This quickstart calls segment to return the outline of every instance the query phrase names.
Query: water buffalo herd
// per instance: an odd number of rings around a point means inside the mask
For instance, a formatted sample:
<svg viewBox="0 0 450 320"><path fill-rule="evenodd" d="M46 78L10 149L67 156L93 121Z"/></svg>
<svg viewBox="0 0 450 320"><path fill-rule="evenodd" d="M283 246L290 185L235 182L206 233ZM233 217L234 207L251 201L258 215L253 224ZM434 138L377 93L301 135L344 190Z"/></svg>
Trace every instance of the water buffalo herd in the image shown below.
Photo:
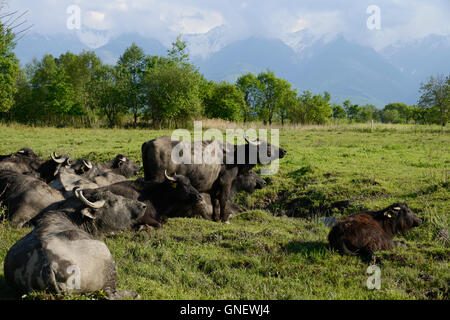
<svg viewBox="0 0 450 320"><path fill-rule="evenodd" d="M51 154L49 159L42 159L29 148L23 148L9 155L0 155L0 203L6 207L6 217L14 227L33 227L32 231L11 247L4 260L4 273L7 284L19 294L37 290L48 290L53 293L83 294L102 289L111 300L139 296L133 291L117 291L115 263L108 248L102 240L103 236L129 230L148 230L161 228L168 219L175 217L195 217L227 223L231 216L246 209L232 202L237 193L243 191L251 193L266 186L266 181L252 170L259 164L263 165L285 156L287 151L262 140L251 141L244 136L246 143L242 145L234 145L214 140L193 143L179 150L195 159L197 148L202 151L209 150L209 159L187 163L174 160L173 151L184 143L165 136L144 143L141 148L144 173L144 178L131 179L139 174L140 166L122 153L106 163L96 163L87 158L73 159L68 155ZM375 251L391 248L398 244L393 239L394 235L421 224L421 220L404 204L396 204L384 210L354 214L338 221L331 230L329 237L330 246L343 254L372 256Z"/></svg>

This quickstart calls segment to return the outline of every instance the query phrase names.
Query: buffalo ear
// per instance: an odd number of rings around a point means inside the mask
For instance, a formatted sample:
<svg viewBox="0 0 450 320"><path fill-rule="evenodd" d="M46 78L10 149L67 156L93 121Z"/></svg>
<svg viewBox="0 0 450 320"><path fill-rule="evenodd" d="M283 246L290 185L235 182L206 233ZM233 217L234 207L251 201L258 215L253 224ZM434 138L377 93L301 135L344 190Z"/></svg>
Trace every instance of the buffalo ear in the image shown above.
<svg viewBox="0 0 450 320"><path fill-rule="evenodd" d="M91 213L91 212L89 208L85 208L81 210L81 213L82 215L94 220L95 219L97 218Z"/></svg>
<svg viewBox="0 0 450 320"><path fill-rule="evenodd" d="M172 188L176 189L177 187L177 183L173 183L171 184Z"/></svg>

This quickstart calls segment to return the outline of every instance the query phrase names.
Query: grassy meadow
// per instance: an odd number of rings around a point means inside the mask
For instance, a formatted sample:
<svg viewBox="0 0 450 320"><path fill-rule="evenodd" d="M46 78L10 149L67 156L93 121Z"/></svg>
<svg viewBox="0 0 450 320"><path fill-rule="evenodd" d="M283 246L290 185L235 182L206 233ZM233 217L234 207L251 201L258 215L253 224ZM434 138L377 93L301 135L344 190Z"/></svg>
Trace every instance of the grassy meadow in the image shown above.
<svg viewBox="0 0 450 320"><path fill-rule="evenodd" d="M280 129L280 145L289 152L280 162L279 173L266 177L269 186L250 195L241 193L235 200L249 209L233 218L230 225L197 219L171 219L161 230L115 235L105 239L117 264L119 289L135 290L145 299L443 299L449 299L450 273L450 241L449 237L450 209L449 177L450 173L450 129L443 131L437 126L377 125L372 131L369 125L331 125ZM395 202L406 202L424 221L423 225L398 238L406 242L406 246L377 254L381 271L381 290L369 290L366 285L368 264L357 257L341 256L327 248L328 229L323 222L323 216L344 216L364 208L379 209ZM106 161L123 152L142 165L140 147L143 142L162 135L171 135L170 131L134 129L105 129L35 128L16 125L0 125L0 154L7 154L27 146L45 158L53 151L70 154L72 158L87 157L95 161ZM3 261L9 248L32 229L15 230L4 220L0 225L0 299L14 299L3 277Z"/></svg>

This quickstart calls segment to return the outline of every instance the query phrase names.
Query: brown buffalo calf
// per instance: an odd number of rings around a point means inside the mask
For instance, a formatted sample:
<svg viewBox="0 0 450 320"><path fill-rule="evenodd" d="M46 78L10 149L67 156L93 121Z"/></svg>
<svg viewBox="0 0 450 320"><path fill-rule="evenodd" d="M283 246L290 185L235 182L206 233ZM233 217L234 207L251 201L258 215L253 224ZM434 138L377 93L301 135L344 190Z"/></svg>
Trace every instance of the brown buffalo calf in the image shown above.
<svg viewBox="0 0 450 320"><path fill-rule="evenodd" d="M344 218L338 221L331 230L328 236L329 243L332 248L338 250L341 254L354 255L358 255L369 259L373 259L373 253L380 250L387 250L397 246L399 242L393 240L394 235L401 233L405 233L410 229L422 224L422 220L417 217L409 208L406 204L397 203L379 211L369 211L357 213Z"/></svg>

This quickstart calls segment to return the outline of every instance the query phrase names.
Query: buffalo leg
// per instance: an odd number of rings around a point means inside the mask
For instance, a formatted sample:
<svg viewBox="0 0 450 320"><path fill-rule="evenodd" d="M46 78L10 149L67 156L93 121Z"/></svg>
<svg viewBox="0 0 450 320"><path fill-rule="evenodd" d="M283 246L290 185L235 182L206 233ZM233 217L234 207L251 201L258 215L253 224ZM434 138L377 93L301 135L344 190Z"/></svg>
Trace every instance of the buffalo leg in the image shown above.
<svg viewBox="0 0 450 320"><path fill-rule="evenodd" d="M219 199L220 205L220 217L222 222L227 222L228 220L229 214L228 207L228 201L230 189L230 185L226 185L223 189Z"/></svg>
<svg viewBox="0 0 450 320"><path fill-rule="evenodd" d="M212 200L213 212L213 220L217 222L221 221L220 220L220 206L219 199L215 198L214 200L212 197L211 202Z"/></svg>

